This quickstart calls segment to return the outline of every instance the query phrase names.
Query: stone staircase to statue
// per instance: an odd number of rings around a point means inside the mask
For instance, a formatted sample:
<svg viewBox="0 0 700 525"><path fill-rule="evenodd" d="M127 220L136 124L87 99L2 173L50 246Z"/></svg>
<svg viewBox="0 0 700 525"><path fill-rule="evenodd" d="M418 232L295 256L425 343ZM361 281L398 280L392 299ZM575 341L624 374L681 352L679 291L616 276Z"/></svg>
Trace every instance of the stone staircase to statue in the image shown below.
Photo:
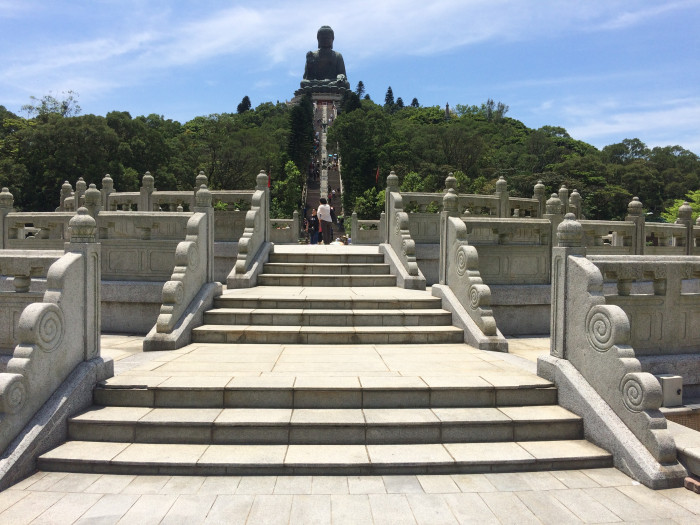
<svg viewBox="0 0 700 525"><path fill-rule="evenodd" d="M94 393L94 406L69 421L69 441L38 458L41 470L142 474L378 474L522 471L612 466L612 455L584 440L582 419L557 405L557 391L552 384L509 363L498 354L477 350L463 343L463 331L451 325L451 316L428 291L397 288L376 247L346 246L276 246L257 287L226 291L206 315L205 325L195 330L191 346L163 353L98 385Z"/></svg>

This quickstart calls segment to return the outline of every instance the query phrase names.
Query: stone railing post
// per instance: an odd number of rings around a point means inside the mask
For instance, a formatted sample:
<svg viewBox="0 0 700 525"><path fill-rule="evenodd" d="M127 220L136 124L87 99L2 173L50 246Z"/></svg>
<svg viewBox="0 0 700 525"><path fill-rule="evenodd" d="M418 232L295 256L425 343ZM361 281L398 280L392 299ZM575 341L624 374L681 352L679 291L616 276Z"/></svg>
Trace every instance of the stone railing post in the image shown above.
<svg viewBox="0 0 700 525"><path fill-rule="evenodd" d="M60 198L60 202L59 207L57 211L66 211L65 204L65 200L70 197L71 197L73 193L73 189L71 184L66 180L61 187Z"/></svg>
<svg viewBox="0 0 700 525"><path fill-rule="evenodd" d="M199 171L198 175L196 177L195 185L193 191L195 198L197 193L202 186L203 185L208 187L208 179L204 171Z"/></svg>
<svg viewBox="0 0 700 525"><path fill-rule="evenodd" d="M446 190L443 199L443 207L440 220L440 243L439 266L439 284L446 284L449 246L447 246L446 238L447 234L447 221L449 217L459 217L458 198L456 191L456 179L451 172L445 180Z"/></svg>
<svg viewBox="0 0 700 525"><path fill-rule="evenodd" d="M569 211L568 207L569 203L569 192L566 186L562 185L558 192L558 196L562 206L561 211L562 215L566 215Z"/></svg>
<svg viewBox="0 0 700 525"><path fill-rule="evenodd" d="M212 204L212 194L205 185L202 185L196 194L194 212L199 213L204 213L206 216L206 233L207 237L205 246L207 250L206 259L206 273L205 282L214 282L214 210Z"/></svg>
<svg viewBox="0 0 700 525"><path fill-rule="evenodd" d="M678 218L675 224L682 224L685 228L684 234L685 252L686 255L692 255L694 239L693 234L692 209L688 202L684 202L679 208L678 213Z"/></svg>
<svg viewBox="0 0 700 525"><path fill-rule="evenodd" d="M567 340L565 332L566 307L567 307L566 295L567 259L570 255L575 256L585 257L586 249L583 245L583 230L581 224L576 221L574 214L567 214L556 230L556 243L553 242L552 254L551 287L550 343L550 355L566 360L566 346Z"/></svg>
<svg viewBox="0 0 700 525"><path fill-rule="evenodd" d="M96 238L96 220L89 215L88 211L85 207L81 207L69 222L69 227L71 234L70 242L65 243L65 252L81 254L84 262L84 285L82 289L82 302L84 306L83 325L83 346L84 361L95 358L100 356L101 313L101 248ZM47 291L47 295L51 292Z"/></svg>
<svg viewBox="0 0 700 525"><path fill-rule="evenodd" d="M154 182L154 177L147 170L142 179L142 185L140 189L140 194L138 207L138 211L143 211L148 212L153 211L151 194L155 191Z"/></svg>
<svg viewBox="0 0 700 525"><path fill-rule="evenodd" d="M101 192L97 189L95 184L91 184L85 194L85 207L92 218L97 219L97 214L101 211L102 207L102 196Z"/></svg>
<svg viewBox="0 0 700 525"><path fill-rule="evenodd" d="M510 217L510 212L509 193L507 187L507 183L504 177L500 176L496 183L496 189L495 194L498 198L499 205L498 212L498 218L506 218Z"/></svg>
<svg viewBox="0 0 700 525"><path fill-rule="evenodd" d="M569 197L569 201L568 213L573 213L576 220L581 220L582 216L581 210L582 204L582 199L580 194L577 189L574 189Z"/></svg>
<svg viewBox="0 0 700 525"><path fill-rule="evenodd" d="M300 224L299 217L300 215L297 209L293 211L292 219L291 232L292 238L292 242L298 242L300 234Z"/></svg>
<svg viewBox="0 0 700 525"><path fill-rule="evenodd" d="M109 195L114 192L114 184L113 180L109 174L106 174L102 181L102 189L100 190L101 196L101 209L106 211L110 211L109 202Z"/></svg>
<svg viewBox="0 0 700 525"><path fill-rule="evenodd" d="M643 255L645 250L646 241L645 228L645 216L643 210L643 205L636 195L628 205L628 213L625 219L626 221L633 222L635 226L634 235L632 240L633 252L634 255Z"/></svg>
<svg viewBox="0 0 700 525"><path fill-rule="evenodd" d="M564 217L562 202L561 201L556 193L552 193L550 199L547 200L545 207L545 213L542 217L550 221L549 242L553 248L556 244L556 235L557 229Z"/></svg>
<svg viewBox="0 0 700 525"><path fill-rule="evenodd" d="M76 187L74 197L74 209L76 210L84 205L84 196L87 189L87 184L81 176L76 183Z"/></svg>
<svg viewBox="0 0 700 525"><path fill-rule="evenodd" d="M546 212L546 198L545 187L542 181L540 179L534 187L533 198L538 201L538 212L537 217L542 218Z"/></svg>
<svg viewBox="0 0 700 525"><path fill-rule="evenodd" d="M387 178L387 187L385 193L385 211L386 215L389 219L385 228L382 234L383 239L380 242L386 243L390 243L390 234L389 229L391 228L392 216L390 194L393 192L399 193L399 186L398 177L393 170Z"/></svg>
<svg viewBox="0 0 700 525"><path fill-rule="evenodd" d="M351 236L353 244L359 244L359 229L358 218L357 214L354 210L351 217L352 224L351 222ZM381 228L379 232L383 231Z"/></svg>
<svg viewBox="0 0 700 525"><path fill-rule="evenodd" d="M262 191L263 193L261 201L259 205L259 211L262 215L262 223L264 226L264 231L260 233L264 235L262 242L269 242L271 237L270 199L269 176L264 170L261 170L256 178L256 191Z"/></svg>
<svg viewBox="0 0 700 525"><path fill-rule="evenodd" d="M13 196L9 191L7 187L3 187L0 193L0 249L3 249L7 247L8 239L6 220L6 216L13 211L13 206L14 200Z"/></svg>

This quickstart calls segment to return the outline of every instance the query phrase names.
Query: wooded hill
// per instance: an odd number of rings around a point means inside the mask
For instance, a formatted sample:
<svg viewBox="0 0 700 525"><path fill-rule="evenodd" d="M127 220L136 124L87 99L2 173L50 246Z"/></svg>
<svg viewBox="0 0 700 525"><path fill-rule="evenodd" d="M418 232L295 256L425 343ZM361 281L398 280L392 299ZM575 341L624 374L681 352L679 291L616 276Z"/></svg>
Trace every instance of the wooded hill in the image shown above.
<svg viewBox="0 0 700 525"><path fill-rule="evenodd" d="M512 195L531 196L537 180L543 180L549 194L564 184L571 190L578 189L583 198L583 212L588 218L609 219L622 218L632 197L638 196L653 220L676 199L684 199L688 193L700 189L700 157L679 146L647 148L639 138L629 139L599 149L571 137L562 127L546 126L534 130L507 116L507 106L490 101L479 106L457 106L448 114L443 108L389 103L380 105L352 94L344 103L342 112L329 129L329 151L334 153L336 143L342 156L345 210L350 210L368 189L375 195L384 187L387 174L394 169L406 191L442 191L447 173L454 172L462 193L491 193L499 176L505 176ZM91 115L71 116L69 111L37 109L30 119L17 116L0 105L0 185L9 187L18 209L39 211L55 209L61 185L66 179L74 184L79 176L100 187L102 177L109 172L118 191L137 191L142 173L150 171L159 190L192 189L196 172L204 170L213 189L250 189L260 168L272 172L272 192L291 191L283 179L294 171L284 167L292 159L304 175L313 147L311 104L307 101L293 109L283 104L264 103L253 109L238 106L240 113L225 113L198 117L184 124L155 115L133 117L127 112L110 112L106 117ZM374 182L379 167L379 182Z"/></svg>

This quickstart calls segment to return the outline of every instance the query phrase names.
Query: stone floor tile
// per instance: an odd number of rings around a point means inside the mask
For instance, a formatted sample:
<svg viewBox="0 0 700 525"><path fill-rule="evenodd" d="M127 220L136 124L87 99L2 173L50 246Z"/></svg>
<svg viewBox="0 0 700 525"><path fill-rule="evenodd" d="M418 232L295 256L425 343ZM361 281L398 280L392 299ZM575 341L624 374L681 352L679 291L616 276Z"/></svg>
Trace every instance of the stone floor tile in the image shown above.
<svg viewBox="0 0 700 525"><path fill-rule="evenodd" d="M68 475L67 473L63 472L48 472L34 483L30 487L32 492L46 491L50 490L53 485Z"/></svg>
<svg viewBox="0 0 700 525"><path fill-rule="evenodd" d="M31 492L25 497L19 500L4 510L0 515L0 523L16 525L21 525L31 523L34 519L56 503L58 501L66 495L64 493L56 492Z"/></svg>
<svg viewBox="0 0 700 525"><path fill-rule="evenodd" d="M678 518L691 518L694 514L682 506L671 500L662 494L643 485L627 485L625 486L618 486L617 490L621 492L641 505L665 517L669 517L675 520Z"/></svg>
<svg viewBox="0 0 700 525"><path fill-rule="evenodd" d="M211 494L215 495L224 494L235 494L241 480L241 476L207 476L198 491L198 494Z"/></svg>
<svg viewBox="0 0 700 525"><path fill-rule="evenodd" d="M490 510L499 520L502 524L507 525L511 524L515 525L534 524L542 525L537 518L519 498L514 493L508 492L492 492L490 493L481 493L480 495Z"/></svg>
<svg viewBox="0 0 700 525"><path fill-rule="evenodd" d="M161 494L172 494L176 495L193 494L198 493L206 478L203 476L172 476L159 492Z"/></svg>
<svg viewBox="0 0 700 525"><path fill-rule="evenodd" d="M678 488L660 490L656 492L662 495L695 514L700 515L700 496L682 487Z"/></svg>
<svg viewBox="0 0 700 525"><path fill-rule="evenodd" d="M249 445L209 445L198 460L199 465L258 465L262 463L269 464L282 464L287 450L287 445L267 445L263 446Z"/></svg>
<svg viewBox="0 0 700 525"><path fill-rule="evenodd" d="M76 521L75 525L114 524L118 522L139 499L139 494L108 494L103 496Z"/></svg>
<svg viewBox="0 0 700 525"><path fill-rule="evenodd" d="M475 493L461 493L459 494L446 494L442 496L444 500L449 507L459 523L462 524L499 525L500 521L496 517L483 500L479 494Z"/></svg>
<svg viewBox="0 0 700 525"><path fill-rule="evenodd" d="M405 495L401 494L370 494L369 499L374 525L391 524L407 524L416 523L412 510Z"/></svg>
<svg viewBox="0 0 700 525"><path fill-rule="evenodd" d="M126 449L112 459L112 462L116 464L123 463L131 463L135 462L147 465L164 465L162 464L175 465L181 464L190 465L194 465L207 449L207 445L179 444L174 444L164 445L156 443L133 443L128 445Z"/></svg>
<svg viewBox="0 0 700 525"><path fill-rule="evenodd" d="M375 476L348 476L347 480L348 482L349 494L381 494L386 493L386 488L381 477Z"/></svg>
<svg viewBox="0 0 700 525"><path fill-rule="evenodd" d="M550 491L550 494L565 506L581 520L587 523L610 523L619 521L619 517L612 512L606 507L581 489L554 490Z"/></svg>
<svg viewBox="0 0 700 525"><path fill-rule="evenodd" d="M605 506L620 518L620 520L633 522L637 521L663 518L663 515L653 510L644 507L637 502L616 489L606 488L592 488L583 490L589 495Z"/></svg>
<svg viewBox="0 0 700 525"><path fill-rule="evenodd" d="M341 495L349 493L347 477L345 476L312 476L312 485L311 494L320 494Z"/></svg>
<svg viewBox="0 0 700 525"><path fill-rule="evenodd" d="M583 470L563 470L561 471L552 471L551 474L569 488L573 489L578 488L590 488L601 487L598 483L585 474Z"/></svg>
<svg viewBox="0 0 700 525"><path fill-rule="evenodd" d="M449 475L418 475L417 478L425 493L432 494L458 493L460 490L453 480Z"/></svg>
<svg viewBox="0 0 700 525"><path fill-rule="evenodd" d="M363 445L289 445L287 453L283 463L287 466L300 466L312 464L322 464L326 466L331 466L335 465L339 466L365 464L368 462L368 457L367 448Z"/></svg>
<svg viewBox="0 0 700 525"><path fill-rule="evenodd" d="M532 490L532 488L527 481L527 477L524 473L512 472L500 472L496 473L488 473L484 474L490 483L500 492L511 492Z"/></svg>
<svg viewBox="0 0 700 525"><path fill-rule="evenodd" d="M278 476L273 492L273 494L298 495L304 495L311 494L312 484L312 476Z"/></svg>
<svg viewBox="0 0 700 525"><path fill-rule="evenodd" d="M331 502L331 516L333 525L373 525L372 515L368 495L347 495L335 494L330 496Z"/></svg>
<svg viewBox="0 0 700 525"><path fill-rule="evenodd" d="M246 523L249 514L256 496L250 495L226 495L218 495L215 500L204 522L207 525L218 525L241 524Z"/></svg>
<svg viewBox="0 0 700 525"><path fill-rule="evenodd" d="M150 423L213 423L223 410L219 408L155 408L141 418L139 422Z"/></svg>
<svg viewBox="0 0 700 525"><path fill-rule="evenodd" d="M460 489L461 492L469 493L474 492L493 492L497 490L484 474L474 473L476 474L453 474L451 477Z"/></svg>
<svg viewBox="0 0 700 525"><path fill-rule="evenodd" d="M415 521L421 525L440 525L457 524L458 522L448 503L447 503L442 495L434 494L407 494L406 498L411 508Z"/></svg>
<svg viewBox="0 0 700 525"><path fill-rule="evenodd" d="M517 496L532 512L539 520L545 524L550 525L577 524L583 522L575 514L564 505L556 499L547 491L526 491L524 492L514 492Z"/></svg>
<svg viewBox="0 0 700 525"><path fill-rule="evenodd" d="M99 477L94 483L85 489L84 493L112 494L116 494L122 492L126 486L127 486L137 477L133 475L126 475L104 474Z"/></svg>
<svg viewBox="0 0 700 525"><path fill-rule="evenodd" d="M372 464L377 464L388 465L405 464L410 465L419 463L424 464L443 464L448 465L454 463L454 459L441 444L415 444L413 445L368 445L367 448Z"/></svg>
<svg viewBox="0 0 700 525"><path fill-rule="evenodd" d="M277 476L242 476L236 492L237 495L247 495L268 494L272 494L277 480Z"/></svg>
<svg viewBox="0 0 700 525"><path fill-rule="evenodd" d="M101 474L83 473L69 473L64 477L57 481L54 485L47 489L49 491L53 491L69 493L80 493L84 491L100 478Z"/></svg>
<svg viewBox="0 0 700 525"><path fill-rule="evenodd" d="M520 475L526 485L530 487L530 489L521 489L524 490L534 490L538 491L551 490L562 490L568 488L550 472L543 471L541 472L534 472L520 473Z"/></svg>
<svg viewBox="0 0 700 525"><path fill-rule="evenodd" d="M143 475L141 476L136 476L122 491L123 494L157 494L164 486L170 480L171 476L151 476Z"/></svg>
<svg viewBox="0 0 700 525"><path fill-rule="evenodd" d="M16 490L16 485L11 488L12 489L0 492L0 513L13 505L19 501L23 498L28 496L32 492L20 490Z"/></svg>
<svg viewBox="0 0 700 525"><path fill-rule="evenodd" d="M217 496L213 494L185 494L177 497L177 498L166 514L161 522L162 525L179 525L200 524L204 522L215 501Z"/></svg>
<svg viewBox="0 0 700 525"><path fill-rule="evenodd" d="M158 525L173 505L177 497L173 495L147 494L140 497L122 517L117 523L120 525L132 525L136 524L143 525Z"/></svg>
<svg viewBox="0 0 700 525"><path fill-rule="evenodd" d="M287 525L290 519L293 496L289 495L256 495L247 522L253 524L257 523L269 525L279 524L282 525Z"/></svg>
<svg viewBox="0 0 700 525"><path fill-rule="evenodd" d="M54 504L38 516L33 523L44 525L72 524L77 520L101 498L102 494L93 494L71 493L65 495Z"/></svg>
<svg viewBox="0 0 700 525"><path fill-rule="evenodd" d="M38 471L21 481L12 486L12 489L18 491L27 489L35 483L44 477L48 474L48 472L42 471Z"/></svg>
<svg viewBox="0 0 700 525"><path fill-rule="evenodd" d="M329 525L332 523L331 516L331 495L312 495L298 494L293 496L292 506L290 516L289 524L292 525L298 524L305 525L319 524L320 525Z"/></svg>
<svg viewBox="0 0 700 525"><path fill-rule="evenodd" d="M382 477L387 493L401 494L418 493L423 493L425 492L422 485L415 475L386 475Z"/></svg>
<svg viewBox="0 0 700 525"><path fill-rule="evenodd" d="M482 463L496 461L500 462L521 463L534 463L534 457L516 443L510 442L497 442L487 443L446 443L444 446L456 462L468 464Z"/></svg>
<svg viewBox="0 0 700 525"><path fill-rule="evenodd" d="M640 484L616 468L600 468L596 469L587 469L580 471L595 481L599 486L604 487L632 485L636 485Z"/></svg>

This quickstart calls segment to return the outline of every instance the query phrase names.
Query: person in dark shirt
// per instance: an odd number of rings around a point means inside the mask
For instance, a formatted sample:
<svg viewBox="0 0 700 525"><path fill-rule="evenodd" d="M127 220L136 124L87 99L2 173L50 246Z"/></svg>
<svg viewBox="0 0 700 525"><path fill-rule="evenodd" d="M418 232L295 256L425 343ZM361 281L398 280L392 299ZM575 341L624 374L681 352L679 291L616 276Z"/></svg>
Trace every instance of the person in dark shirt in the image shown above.
<svg viewBox="0 0 700 525"><path fill-rule="evenodd" d="M306 230L309 234L310 244L318 244L319 221L317 215L316 209L315 208L311 210L311 215L307 221Z"/></svg>

